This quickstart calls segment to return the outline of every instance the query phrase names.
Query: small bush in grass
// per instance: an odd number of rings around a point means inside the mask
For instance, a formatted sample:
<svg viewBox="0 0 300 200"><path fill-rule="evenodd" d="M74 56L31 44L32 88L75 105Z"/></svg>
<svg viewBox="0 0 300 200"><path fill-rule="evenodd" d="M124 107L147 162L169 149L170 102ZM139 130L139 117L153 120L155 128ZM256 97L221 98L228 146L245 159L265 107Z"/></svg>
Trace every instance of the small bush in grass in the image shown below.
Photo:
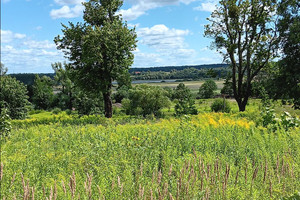
<svg viewBox="0 0 300 200"><path fill-rule="evenodd" d="M229 113L231 109L229 102L225 99L217 98L219 99L215 99L211 106L211 110L215 112L224 112Z"/></svg>
<svg viewBox="0 0 300 200"><path fill-rule="evenodd" d="M61 109L59 108L54 108L52 111L53 114L59 114L61 111Z"/></svg>

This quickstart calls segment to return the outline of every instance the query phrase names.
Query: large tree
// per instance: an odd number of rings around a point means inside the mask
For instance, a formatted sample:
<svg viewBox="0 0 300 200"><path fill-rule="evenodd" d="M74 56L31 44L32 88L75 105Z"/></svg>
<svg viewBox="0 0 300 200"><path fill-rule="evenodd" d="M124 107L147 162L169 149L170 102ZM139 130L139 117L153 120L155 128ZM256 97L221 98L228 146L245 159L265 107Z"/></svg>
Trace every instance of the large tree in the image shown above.
<svg viewBox="0 0 300 200"><path fill-rule="evenodd" d="M251 84L253 80L261 70L267 66L269 61L274 57L276 46L276 20L274 15L276 7L276 0L220 0L218 8L210 15L212 16L208 19L211 23L205 26L205 35L214 39L214 47L224 56L224 60L230 64L232 68L232 84L234 96L238 104L240 112L245 110L251 91Z"/></svg>
<svg viewBox="0 0 300 200"><path fill-rule="evenodd" d="M58 36L54 39L58 49L62 50L70 61L70 70L75 83L81 87L89 91L102 92L105 106L105 116L109 118L112 117L112 102L111 97L112 81L118 79L118 77L127 72L129 68L133 63L134 56L132 52L136 47L136 34L134 29L129 29L126 23L123 22L121 16L117 14L117 12L124 2L120 0L91 0L83 4L85 8L83 17L85 22L74 24L70 21L69 26L63 25L63 37Z"/></svg>

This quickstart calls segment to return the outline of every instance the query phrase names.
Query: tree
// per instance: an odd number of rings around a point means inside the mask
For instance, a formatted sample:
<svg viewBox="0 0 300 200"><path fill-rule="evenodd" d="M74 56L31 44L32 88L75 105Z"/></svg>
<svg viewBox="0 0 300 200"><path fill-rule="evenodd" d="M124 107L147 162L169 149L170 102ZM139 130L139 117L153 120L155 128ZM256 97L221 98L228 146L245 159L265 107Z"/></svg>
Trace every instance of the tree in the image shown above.
<svg viewBox="0 0 300 200"><path fill-rule="evenodd" d="M276 20L274 16L276 5L276 1L272 0L221 0L217 9L212 13L210 18L208 19L211 23L205 26L205 36L210 37L214 39L213 46L223 55L226 62L230 63L232 70L232 84L234 96L238 104L240 112L245 110L251 91L251 83L261 69L265 68L270 60L274 57L276 46Z"/></svg>
<svg viewBox="0 0 300 200"><path fill-rule="evenodd" d="M37 75L36 75L33 87L33 98L32 96L33 102L38 109L46 109L44 110L51 108L53 100L54 100L53 85L53 81L50 77L44 76L40 77Z"/></svg>
<svg viewBox="0 0 300 200"><path fill-rule="evenodd" d="M71 80L71 77L69 69L68 71L69 65L66 63L63 64L59 62L57 63L52 64L52 67L55 72L54 80L56 81L56 84L58 84L60 89L61 89L61 93L56 94L58 95L59 106L63 109L72 109L73 105L73 102L72 104L74 97L73 98L74 88L74 84Z"/></svg>
<svg viewBox="0 0 300 200"><path fill-rule="evenodd" d="M227 95L225 96L231 97L233 96L233 92L231 78L232 80L232 75L229 73L227 76L223 85L224 85L222 89L221 90L221 94L223 95Z"/></svg>
<svg viewBox="0 0 300 200"><path fill-rule="evenodd" d="M279 62L279 71L278 75L275 79L275 83L277 87L277 97L283 98L286 97L294 99L294 108L300 109L300 13L300 5L299 1L295 0L282 0L279 5L278 13L281 17L279 21L278 26L280 36L279 38L280 46L283 51L283 58Z"/></svg>
<svg viewBox="0 0 300 200"><path fill-rule="evenodd" d="M28 101L27 91L25 86L24 84L9 76L5 75L6 76L0 76L0 112L1 114L4 109L7 109L7 114L13 119L23 119L27 116L29 102Z"/></svg>
<svg viewBox="0 0 300 200"><path fill-rule="evenodd" d="M193 96L189 88L187 87L182 83L180 83L175 89L174 91L173 98L176 99L175 111L176 115L189 114L197 114L197 110L195 107L195 102L193 98Z"/></svg>
<svg viewBox="0 0 300 200"><path fill-rule="evenodd" d="M214 91L217 90L217 86L215 82L212 80L208 80L206 81L200 86L198 94L198 97L204 99L212 98L214 95Z"/></svg>
<svg viewBox="0 0 300 200"><path fill-rule="evenodd" d="M127 114L136 115L142 115L144 116L153 114L153 115L157 116L161 115L161 109L167 107L169 107L170 103L169 99L166 95L166 91L160 87L156 86L142 85L138 85L132 89L129 90L129 98L127 99L123 99L122 104L122 105L125 110Z"/></svg>
<svg viewBox="0 0 300 200"><path fill-rule="evenodd" d="M112 81L117 80L119 76L127 72L129 68L133 63L134 56L132 52L136 47L136 34L134 29L128 29L126 22L123 24L121 16L115 13L122 7L123 1L119 0L91 0L83 4L85 7L83 19L84 19L85 23L77 23L76 25L69 21L69 27L63 24L63 37L58 36L54 39L58 49L62 50L66 56L70 61L70 68L73 79L77 85L88 91L97 93L102 92L105 108L105 116L108 118L112 117L112 102L111 97Z"/></svg>

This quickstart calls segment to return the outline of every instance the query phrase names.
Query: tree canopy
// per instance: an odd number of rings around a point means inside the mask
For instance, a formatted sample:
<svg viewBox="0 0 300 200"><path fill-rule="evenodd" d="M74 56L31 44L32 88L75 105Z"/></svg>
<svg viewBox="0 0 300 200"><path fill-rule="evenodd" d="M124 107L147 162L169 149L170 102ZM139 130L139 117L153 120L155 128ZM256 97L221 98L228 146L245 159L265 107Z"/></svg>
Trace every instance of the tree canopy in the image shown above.
<svg viewBox="0 0 300 200"><path fill-rule="evenodd" d="M276 20L274 14L276 11L276 1L272 0L221 0L218 7L211 15L212 16L208 19L211 23L205 26L205 35L214 39L213 47L214 47L224 56L224 60L230 64L232 69L232 83L234 96L239 106L239 111L244 111L248 101L251 91L251 83L260 71L261 69L265 68L270 60L275 56L276 44Z"/></svg>
<svg viewBox="0 0 300 200"><path fill-rule="evenodd" d="M85 6L83 19L86 22L74 24L69 21L69 27L63 24L63 37L58 36L54 39L58 49L62 50L66 56L70 61L70 69L73 78L76 84L89 91L102 92L105 106L105 117L112 117L112 106L111 95L112 81L118 79L119 76L127 72L129 68L133 63L134 56L132 52L136 47L136 37L135 29L129 29L126 23L123 22L121 16L115 13L122 7L123 1L119 0L91 0L82 4Z"/></svg>

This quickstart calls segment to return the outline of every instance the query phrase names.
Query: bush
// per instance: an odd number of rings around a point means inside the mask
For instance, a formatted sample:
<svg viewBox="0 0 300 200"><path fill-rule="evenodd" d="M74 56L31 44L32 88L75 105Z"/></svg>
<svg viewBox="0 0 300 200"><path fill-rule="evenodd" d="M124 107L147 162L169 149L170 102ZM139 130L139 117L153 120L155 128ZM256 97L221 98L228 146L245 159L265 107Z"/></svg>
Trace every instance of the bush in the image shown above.
<svg viewBox="0 0 300 200"><path fill-rule="evenodd" d="M165 107L169 107L170 103L169 99L166 95L166 91L161 88L157 86L142 85L138 85L134 88L129 90L129 98L122 101L123 109L125 110L126 114L135 115L143 115L144 117L152 114L156 116L160 116L161 114L161 109Z"/></svg>
<svg viewBox="0 0 300 200"><path fill-rule="evenodd" d="M74 106L76 110L81 115L100 114L102 114L104 109L103 98L101 93L95 94L97 93L89 93L79 90L74 94Z"/></svg>
<svg viewBox="0 0 300 200"><path fill-rule="evenodd" d="M0 76L0 110L2 110L5 106L7 109L7 114L13 119L24 119L26 116L28 112L28 107L29 103L27 94L27 90L24 84L13 78L9 76Z"/></svg>
<svg viewBox="0 0 300 200"><path fill-rule="evenodd" d="M217 98L219 99L215 99L211 106L211 110L214 112L224 112L229 113L231 109L229 102L225 99L223 99Z"/></svg>
<svg viewBox="0 0 300 200"><path fill-rule="evenodd" d="M118 88L117 87L117 92L113 94L113 99L114 99L116 103L121 103L124 98L128 98L128 92L130 88L125 85L122 86Z"/></svg>
<svg viewBox="0 0 300 200"><path fill-rule="evenodd" d="M215 82L212 80L208 80L206 81L201 85L199 89L198 96L199 98L204 99L213 98L214 94L214 91L217 90L217 86Z"/></svg>
<svg viewBox="0 0 300 200"><path fill-rule="evenodd" d="M37 75L36 75L33 87L33 95L32 99L34 104L36 108L45 110L51 108L54 100L53 85L53 80L50 78L46 76L40 77Z"/></svg>
<svg viewBox="0 0 300 200"><path fill-rule="evenodd" d="M59 114L61 111L61 109L59 108L54 108L52 111L53 114Z"/></svg>
<svg viewBox="0 0 300 200"><path fill-rule="evenodd" d="M189 114L197 114L197 110L195 107L195 102L193 98L192 94L189 88L188 88L182 83L180 83L175 89L173 94L173 98L176 99L175 111L176 115Z"/></svg>

